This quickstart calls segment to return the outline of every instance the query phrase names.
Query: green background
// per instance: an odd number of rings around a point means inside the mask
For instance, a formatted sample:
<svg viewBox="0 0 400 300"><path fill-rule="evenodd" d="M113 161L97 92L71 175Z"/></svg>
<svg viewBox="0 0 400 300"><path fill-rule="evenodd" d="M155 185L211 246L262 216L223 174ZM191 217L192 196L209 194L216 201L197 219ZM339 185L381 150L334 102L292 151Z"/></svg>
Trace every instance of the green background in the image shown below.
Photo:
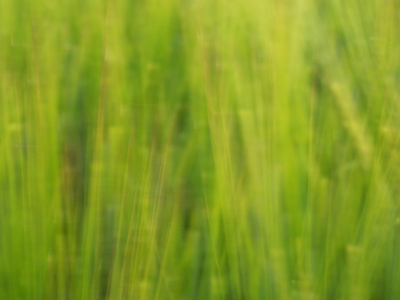
<svg viewBox="0 0 400 300"><path fill-rule="evenodd" d="M0 5L0 299L353 299L400 299L400 150L400 35L400 3L395 0L145 0L141 1L121 0L1 0Z"/></svg>

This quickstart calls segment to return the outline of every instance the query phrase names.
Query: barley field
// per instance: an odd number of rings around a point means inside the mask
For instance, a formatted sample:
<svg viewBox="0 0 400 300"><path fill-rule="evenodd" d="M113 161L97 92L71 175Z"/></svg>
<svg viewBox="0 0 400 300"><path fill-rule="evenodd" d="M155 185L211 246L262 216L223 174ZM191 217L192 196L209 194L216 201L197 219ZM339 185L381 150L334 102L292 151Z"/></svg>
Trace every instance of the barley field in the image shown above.
<svg viewBox="0 0 400 300"><path fill-rule="evenodd" d="M20 300L41 299L77 300L128 299L247 299L298 300L337 299L366 300L400 299L400 2L395 0L140 0L1 0L0 5L0 299Z"/></svg>

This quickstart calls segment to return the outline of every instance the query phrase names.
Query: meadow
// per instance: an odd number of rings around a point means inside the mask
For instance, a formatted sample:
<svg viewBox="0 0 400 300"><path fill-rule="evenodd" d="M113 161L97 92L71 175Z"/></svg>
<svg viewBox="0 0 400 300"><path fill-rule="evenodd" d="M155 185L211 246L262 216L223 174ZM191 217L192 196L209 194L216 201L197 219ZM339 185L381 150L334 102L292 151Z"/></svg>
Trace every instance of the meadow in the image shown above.
<svg viewBox="0 0 400 300"><path fill-rule="evenodd" d="M399 1L325 0L58 0L1 0L0 5L0 299L143 299L340 299L365 300L400 299L400 84Z"/></svg>

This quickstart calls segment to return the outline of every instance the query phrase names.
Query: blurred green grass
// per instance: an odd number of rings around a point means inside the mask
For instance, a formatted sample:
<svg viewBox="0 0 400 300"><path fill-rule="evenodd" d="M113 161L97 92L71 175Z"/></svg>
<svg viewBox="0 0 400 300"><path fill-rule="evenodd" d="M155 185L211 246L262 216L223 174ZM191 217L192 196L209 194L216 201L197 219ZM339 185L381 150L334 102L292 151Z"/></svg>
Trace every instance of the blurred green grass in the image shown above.
<svg viewBox="0 0 400 300"><path fill-rule="evenodd" d="M277 1L241 0L51 1L47 0L21 1L2 0L0 8L0 299L400 299L399 190L400 137L399 84L400 75L398 2L297 0Z"/></svg>

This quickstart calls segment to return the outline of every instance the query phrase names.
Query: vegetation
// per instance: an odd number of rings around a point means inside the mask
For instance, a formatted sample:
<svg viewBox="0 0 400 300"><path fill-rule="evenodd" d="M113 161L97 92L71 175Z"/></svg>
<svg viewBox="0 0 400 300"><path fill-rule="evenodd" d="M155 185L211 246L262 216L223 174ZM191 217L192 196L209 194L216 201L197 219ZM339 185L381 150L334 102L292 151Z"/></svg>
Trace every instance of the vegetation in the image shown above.
<svg viewBox="0 0 400 300"><path fill-rule="evenodd" d="M1 0L0 5L0 299L400 299L400 108L399 1L249 0L147 0L143 1L59 0Z"/></svg>

